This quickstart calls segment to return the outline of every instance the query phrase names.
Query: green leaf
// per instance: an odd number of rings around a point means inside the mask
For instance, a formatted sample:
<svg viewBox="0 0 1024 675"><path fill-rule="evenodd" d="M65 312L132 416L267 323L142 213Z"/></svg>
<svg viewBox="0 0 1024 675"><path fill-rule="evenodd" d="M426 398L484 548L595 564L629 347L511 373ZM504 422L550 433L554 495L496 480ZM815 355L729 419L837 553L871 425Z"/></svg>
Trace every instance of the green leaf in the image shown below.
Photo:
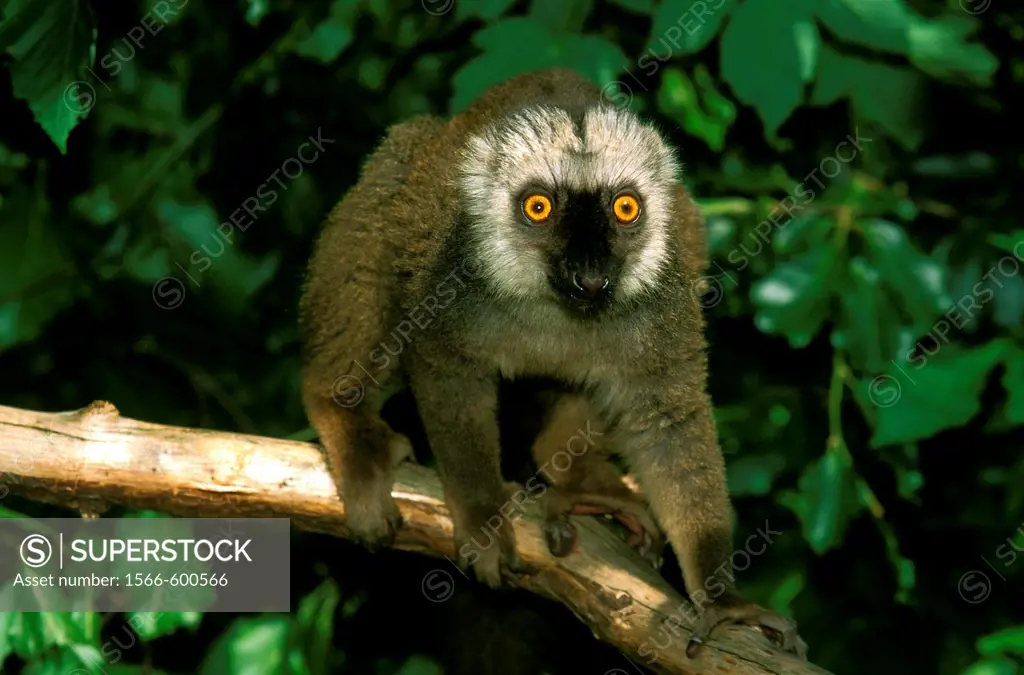
<svg viewBox="0 0 1024 675"><path fill-rule="evenodd" d="M551 32L547 25L530 17L516 17L501 20L482 29L474 35L473 43L484 51L480 55L466 63L452 78L453 94L450 104L453 113L463 110L487 89L517 75L536 70L559 66L571 68L600 85L611 81L628 64L628 60L618 46L600 37L585 35L557 35Z"/></svg>
<svg viewBox="0 0 1024 675"><path fill-rule="evenodd" d="M203 616L202 612L131 612L126 615L127 621L143 641L149 640L174 633L180 628L195 629L199 624Z"/></svg>
<svg viewBox="0 0 1024 675"><path fill-rule="evenodd" d="M685 131L706 141L711 150L721 151L724 147L725 136L736 115L735 106L715 89L712 77L702 65L695 68L695 77L700 83L701 89L700 93L682 70L675 68L666 69L657 95L659 108L667 115L678 121Z"/></svg>
<svg viewBox="0 0 1024 675"><path fill-rule="evenodd" d="M916 332L923 333L933 326L936 319L954 305L947 291L947 271L941 264L917 251L902 226L880 219L875 219L861 224L861 230L868 247L869 258L881 273L886 284L893 289L911 319Z"/></svg>
<svg viewBox="0 0 1024 675"><path fill-rule="evenodd" d="M894 351L896 344L885 344L882 334L882 330L898 326L898 319L883 296L880 283L881 274L861 256L851 259L848 269L852 287L840 296L842 303L842 313L833 344L850 352L852 361L870 372L880 372Z"/></svg>
<svg viewBox="0 0 1024 675"><path fill-rule="evenodd" d="M546 27L529 18L517 17L501 20L476 32L473 37L474 44L483 50L482 54L468 61L452 77L453 93L450 108L453 113L463 110L474 100L491 87L519 74L549 67L557 62L559 50L554 38L548 33Z"/></svg>
<svg viewBox="0 0 1024 675"><path fill-rule="evenodd" d="M361 85L372 91L381 91L384 87L388 73L390 69L390 64L382 59L372 56L360 60L358 68L358 78Z"/></svg>
<svg viewBox="0 0 1024 675"><path fill-rule="evenodd" d="M907 500L914 501L918 500L918 493L924 484L924 479L923 474L919 471L913 470L897 469L897 489L900 496Z"/></svg>
<svg viewBox="0 0 1024 675"><path fill-rule="evenodd" d="M999 65L998 59L983 46L964 42L978 28L979 20L960 12L927 20L908 7L904 0L823 0L817 14L822 23L840 39L872 49L907 56L918 68L936 77L963 77L977 85L988 86Z"/></svg>
<svg viewBox="0 0 1024 675"><path fill-rule="evenodd" d="M805 252L828 244L828 239L832 235L835 225L834 219L811 213L800 213L773 232L771 243L773 251L779 255L793 255L799 252Z"/></svg>
<svg viewBox="0 0 1024 675"><path fill-rule="evenodd" d="M296 619L298 631L298 640L312 675L326 675L330 672L328 658L333 644L334 622L335 612L340 599L340 593L336 583L332 579L328 578L302 600L296 613Z"/></svg>
<svg viewBox="0 0 1024 675"><path fill-rule="evenodd" d="M129 61L124 66L114 94L106 101L97 119L97 132L107 137L120 128L142 131L157 136L172 136L186 132L188 121L184 112L184 84L176 79L162 77L146 71L136 72L135 61Z"/></svg>
<svg viewBox="0 0 1024 675"><path fill-rule="evenodd" d="M29 189L19 188L9 197L0 202L0 246L0 352L20 344L36 339L55 316L74 302L76 285L74 265L65 253L58 237L51 231L47 211L38 204Z"/></svg>
<svg viewBox="0 0 1024 675"><path fill-rule="evenodd" d="M192 610L209 607L216 601L217 593L212 587L176 585L166 583L161 586L133 585L122 590L132 606L146 608L158 607L167 611L131 613L140 627L136 630L140 635L144 632L156 635L176 629L175 621L199 621ZM165 580L176 574L199 574L212 572L210 563L191 557L186 560L164 560L147 564L144 574L162 575ZM147 518L146 529L147 535L155 539L187 539L194 536L191 524L178 518ZM136 566L126 560L119 559L109 563L109 573L122 577L139 571ZM115 527L118 536L127 539L137 535L140 524L126 519L118 522Z"/></svg>
<svg viewBox="0 0 1024 675"><path fill-rule="evenodd" d="M166 267L163 248L150 252L152 257L127 258L125 265L139 280L153 284L153 275L159 273L163 276L180 271L182 276L201 287L209 280L219 295L224 308L232 312L241 311L254 293L270 280L276 272L280 258L280 252L276 251L261 260L255 260L241 252L239 244L245 235L239 228L229 227L226 235L217 220L217 214L207 202L186 203L169 194L157 201L156 214L169 238L176 243L175 268ZM244 212L240 212L247 232L264 222L249 220ZM310 180L304 175L295 181Z"/></svg>
<svg viewBox="0 0 1024 675"><path fill-rule="evenodd" d="M318 438L318 432L311 426L284 436L288 440L292 440L306 442L311 442Z"/></svg>
<svg viewBox="0 0 1024 675"><path fill-rule="evenodd" d="M1001 278L992 290L995 294L993 304L993 319L997 325L1007 328L1014 328L1024 326L1024 278L1019 273L1012 276L1005 276ZM964 320L969 320L977 315L968 311L963 314ZM996 282L996 276L992 275L992 281Z"/></svg>
<svg viewBox="0 0 1024 675"><path fill-rule="evenodd" d="M766 167L749 163L738 155L736 151L727 150L721 162L721 175L716 179L720 190L731 192L736 191L758 195L775 191L787 193L791 193L796 186L797 181L788 175L784 167L778 163L773 163Z"/></svg>
<svg viewBox="0 0 1024 675"><path fill-rule="evenodd" d="M833 347L849 351L852 365L859 369L871 372L881 372L894 357L904 360L921 330L905 325L899 311L906 311L878 267L861 256L856 256L845 269L846 282L839 296L841 307L839 319L831 335Z"/></svg>
<svg viewBox="0 0 1024 675"><path fill-rule="evenodd" d="M311 675L307 669L293 670L287 667L288 641L292 623L287 615L268 615L242 618L233 622L226 632L217 639L207 653L198 670L200 675L279 675L283 673L298 675Z"/></svg>
<svg viewBox="0 0 1024 675"><path fill-rule="evenodd" d="M354 3L361 1L366 5L368 12L376 21L381 26L386 26L390 24L392 18L396 13L397 6L390 0L349 0ZM424 9L428 9L436 15L441 13L440 10L446 6L445 12L450 10L452 4L447 0L427 0L424 2L421 1L421 5ZM441 1L441 7L435 6ZM428 8L430 4L435 5Z"/></svg>
<svg viewBox="0 0 1024 675"><path fill-rule="evenodd" d="M751 290L751 299L756 308L755 323L763 333L785 335L794 348L806 347L818 332L829 313L829 303L837 265L840 259L840 251L835 247L830 245L814 249L788 262L780 263L769 275L755 283Z"/></svg>
<svg viewBox="0 0 1024 675"><path fill-rule="evenodd" d="M605 83L611 80L629 64L628 59L617 45L601 37L588 35L580 36L572 35L566 37L560 46L559 59L551 65L561 65L575 70L597 83Z"/></svg>
<svg viewBox="0 0 1024 675"><path fill-rule="evenodd" d="M992 176L998 169L996 159L990 154L978 151L959 154L945 154L926 156L915 160L912 165L913 172L920 175L947 178L975 178Z"/></svg>
<svg viewBox="0 0 1024 675"><path fill-rule="evenodd" d="M1011 234L990 234L987 239L989 243L1009 253L1017 254L1017 248L1024 252L1024 229Z"/></svg>
<svg viewBox="0 0 1024 675"><path fill-rule="evenodd" d="M156 511L145 509L147 510L132 510L127 511L120 517L125 518L153 519L160 518L172 518L170 515Z"/></svg>
<svg viewBox="0 0 1024 675"><path fill-rule="evenodd" d="M7 0L0 23L0 52L5 51L15 60L9 66L14 95L27 102L36 120L57 146L62 154L66 153L68 136L73 128L84 118L95 103L96 92L86 73L95 61L96 26L92 10L88 0L64 0L60 2L42 2L38 0Z"/></svg>
<svg viewBox="0 0 1024 675"><path fill-rule="evenodd" d="M696 53L705 47L717 34L722 23L737 4L735 0L720 0L715 6L710 3L701 3L700 11L694 12L695 0L662 0L654 12L651 35L646 48L658 61L664 62L681 55Z"/></svg>
<svg viewBox="0 0 1024 675"><path fill-rule="evenodd" d="M913 561L899 554L899 548L894 537L890 536L887 539L887 551L889 559L895 568L897 579L897 590L895 596L896 601L902 604L910 604L910 594L916 585L916 568Z"/></svg>
<svg viewBox="0 0 1024 675"><path fill-rule="evenodd" d="M941 78L962 77L979 86L990 86L993 75L999 69L999 60L981 44L965 44L965 39L979 27L977 19L959 14L930 21L919 19L910 24L908 32L910 61L919 68L933 76Z"/></svg>
<svg viewBox="0 0 1024 675"><path fill-rule="evenodd" d="M751 495L765 495L769 494L776 478L784 469L786 464L785 457L776 453L769 454L744 456L728 463L727 470L729 493L734 496Z"/></svg>
<svg viewBox="0 0 1024 675"><path fill-rule="evenodd" d="M915 16L902 0L822 0L816 14L821 21L834 35L842 40L877 50L906 54L909 46L907 31Z"/></svg>
<svg viewBox="0 0 1024 675"><path fill-rule="evenodd" d="M816 24L810 20L795 21L794 28L794 37L800 60L801 68L801 78L805 84L813 81L816 74L819 55L821 47L821 36Z"/></svg>
<svg viewBox="0 0 1024 675"><path fill-rule="evenodd" d="M516 0L478 0L474 2L455 2L456 15L456 19L460 21L475 17L487 21L493 21L503 14L514 5Z"/></svg>
<svg viewBox="0 0 1024 675"><path fill-rule="evenodd" d="M911 70L840 54L823 45L820 52L818 78L810 102L815 105L829 105L841 98L848 98L855 113L859 117L878 124L906 149L915 151L924 137L919 117L923 77Z"/></svg>
<svg viewBox="0 0 1024 675"><path fill-rule="evenodd" d="M786 575L782 580L772 584L772 589L768 606L779 614L792 616L792 603L808 584L803 571L793 571Z"/></svg>
<svg viewBox="0 0 1024 675"><path fill-rule="evenodd" d="M163 241L154 236L144 236L138 241L126 252L123 258L123 270L128 274L138 280L148 283L153 283L169 275L174 271L170 254Z"/></svg>
<svg viewBox="0 0 1024 675"><path fill-rule="evenodd" d="M866 257L856 256L846 270L846 283L840 296L842 307L839 323L831 335L833 345L850 353L852 363L856 368L874 373L883 372L890 360L898 356L902 362L918 337L934 330L941 336L951 327L963 327L962 318L954 314L955 308L947 290L947 270L941 263L916 251L902 227L886 221L878 219L860 223L860 229L867 244Z"/></svg>
<svg viewBox="0 0 1024 675"><path fill-rule="evenodd" d="M14 511L6 507L0 506L0 518L15 519L26 519L30 517L17 511Z"/></svg>
<svg viewBox="0 0 1024 675"><path fill-rule="evenodd" d="M0 614L0 665L14 652L9 631L11 620L5 617L13 616L14 613L8 612Z"/></svg>
<svg viewBox="0 0 1024 675"><path fill-rule="evenodd" d="M99 615L94 613L74 612L46 612L24 613L2 612L0 616L0 655L13 653L26 661L42 654L53 646L86 645L86 635L98 635ZM0 591L0 597L11 595L18 590L9 583Z"/></svg>
<svg viewBox="0 0 1024 675"><path fill-rule="evenodd" d="M60 675L92 673L114 675L114 673L107 670L109 664L97 648L91 645L74 645L59 648L32 659L23 671L23 675Z"/></svg>
<svg viewBox="0 0 1024 675"><path fill-rule="evenodd" d="M418 654L414 654L408 658L396 672L395 675L444 675L444 671L441 666L428 657Z"/></svg>
<svg viewBox="0 0 1024 675"><path fill-rule="evenodd" d="M411 50L424 39L425 35L423 30L424 24L416 17L408 15L404 15L399 18L398 24L391 38L394 46L399 50ZM378 58L376 60L384 63L384 59Z"/></svg>
<svg viewBox="0 0 1024 675"><path fill-rule="evenodd" d="M653 11L655 4L655 0L611 0L612 4L618 5L623 8L636 13L644 15L648 15Z"/></svg>
<svg viewBox="0 0 1024 675"><path fill-rule="evenodd" d="M980 410L980 396L991 370L1003 359L1008 347L1006 340L995 340L978 349L966 350L954 344L944 344L934 356L919 355L909 360L912 365L902 369L895 363L884 373L859 384L859 398L863 406L867 400L877 407L876 429L870 443L873 447L910 442L930 437L943 430L958 427L970 421Z"/></svg>
<svg viewBox="0 0 1024 675"><path fill-rule="evenodd" d="M331 5L330 12L327 18L316 26L313 31L296 44L295 52L300 55L327 64L332 62L355 40L354 28L359 15L359 0L334 0Z"/></svg>
<svg viewBox="0 0 1024 675"><path fill-rule="evenodd" d="M710 115L719 120L727 127L736 119L736 108L732 101L722 94L718 89L715 83L715 79L704 64L696 64L693 71L693 79L696 84L704 106Z"/></svg>
<svg viewBox="0 0 1024 675"><path fill-rule="evenodd" d="M755 108L763 121L767 138L773 139L781 125L803 100L804 75L807 69L807 49L798 46L797 37L806 41L809 30L807 24L809 18L800 2L780 4L772 0L747 0L733 11L731 19L724 32L721 43L721 75L730 85L739 100Z"/></svg>
<svg viewBox="0 0 1024 675"><path fill-rule="evenodd" d="M960 673L960 675L1017 675L1018 671L1018 667L1016 663L1009 659L984 659L973 664Z"/></svg>
<svg viewBox="0 0 1024 675"><path fill-rule="evenodd" d="M245 17L247 23L253 26L258 26L261 21L270 12L270 4L269 0L247 0L247 5Z"/></svg>
<svg viewBox="0 0 1024 675"><path fill-rule="evenodd" d="M981 637L977 643L978 652L984 656L1024 655L1024 625L1009 628Z"/></svg>
<svg viewBox="0 0 1024 675"><path fill-rule="evenodd" d="M12 151L0 141L0 167L4 168L21 169L28 165L28 156L17 152Z"/></svg>
<svg viewBox="0 0 1024 675"><path fill-rule="evenodd" d="M1019 345L1014 345L1007 350L1005 359L1006 369L1002 380L1002 384L1009 394L1005 412L1008 421L1015 424L1024 424L1024 349Z"/></svg>
<svg viewBox="0 0 1024 675"><path fill-rule="evenodd" d="M91 175L94 187L89 191L78 195L71 200L71 211L77 216L89 222L99 225L108 225L116 221L126 207L135 201L145 188L144 182L147 175L152 175L163 153L169 149L166 145L154 143L145 155L141 155L113 150L97 155L91 166Z"/></svg>
<svg viewBox="0 0 1024 675"><path fill-rule="evenodd" d="M532 0L529 11L528 16L544 26L553 34L575 34L582 31L583 25L593 9L594 0L561 0L555 3L548 0Z"/></svg>
<svg viewBox="0 0 1024 675"><path fill-rule="evenodd" d="M864 507L857 496L856 477L848 453L830 450L825 455L808 466L802 474L798 484L798 491L786 491L780 495L779 502L794 512L801 521L805 538L814 552L820 555L839 545L843 540L847 526Z"/></svg>
<svg viewBox="0 0 1024 675"><path fill-rule="evenodd" d="M919 449L917 445L912 443L907 443L893 449L894 451L886 454L886 459L895 472L897 479L897 491L901 497L920 506L919 492L924 483L924 476L920 470Z"/></svg>
<svg viewBox="0 0 1024 675"><path fill-rule="evenodd" d="M705 216L707 233L706 238L709 256L712 258L717 255L723 255L731 251L735 245L735 236L738 228L734 219L722 216ZM702 211L704 210L703 204L700 204Z"/></svg>
<svg viewBox="0 0 1024 675"><path fill-rule="evenodd" d="M168 675L165 670L156 669L149 665L138 665L117 664L110 666L104 666L105 671L98 671L102 675Z"/></svg>
<svg viewBox="0 0 1024 675"><path fill-rule="evenodd" d="M336 670L331 658L334 630L334 618L340 596L336 583L332 579L328 579L303 599L294 615L267 615L236 620L211 648L199 669L200 675L219 675L226 672L235 675L268 675L282 673L293 675L326 675Z"/></svg>

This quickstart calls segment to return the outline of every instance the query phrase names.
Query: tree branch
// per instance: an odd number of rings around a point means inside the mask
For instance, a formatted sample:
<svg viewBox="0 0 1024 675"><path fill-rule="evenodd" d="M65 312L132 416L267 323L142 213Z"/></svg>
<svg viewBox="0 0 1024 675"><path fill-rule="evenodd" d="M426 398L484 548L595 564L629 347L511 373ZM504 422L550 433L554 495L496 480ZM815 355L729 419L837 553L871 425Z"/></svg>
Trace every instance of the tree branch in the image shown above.
<svg viewBox="0 0 1024 675"><path fill-rule="evenodd" d="M165 426L123 418L109 402L96 402L81 411L46 413L0 406L0 470L3 484L29 498L96 514L115 503L185 517L287 517L298 528L346 538L345 513L317 448L314 444L239 434ZM565 558L553 558L547 551L538 517L532 514L515 522L518 550L523 559L540 568L534 575L516 578L515 585L566 605L603 640L615 645L626 655L658 673L697 675L726 672L738 675L829 675L826 671L780 652L756 628L722 627L693 660L685 656L689 622L688 603L606 527L593 518L577 518L580 548ZM405 520L395 547L435 556L454 556L451 523L436 474L427 468L406 463L399 467L393 494Z"/></svg>

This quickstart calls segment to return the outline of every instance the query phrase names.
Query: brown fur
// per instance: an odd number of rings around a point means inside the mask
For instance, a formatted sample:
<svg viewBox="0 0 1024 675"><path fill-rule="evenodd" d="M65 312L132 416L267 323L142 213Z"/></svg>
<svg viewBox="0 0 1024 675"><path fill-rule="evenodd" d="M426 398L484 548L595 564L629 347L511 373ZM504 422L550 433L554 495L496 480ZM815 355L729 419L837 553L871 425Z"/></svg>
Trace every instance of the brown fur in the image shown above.
<svg viewBox="0 0 1024 675"><path fill-rule="evenodd" d="M516 557L508 507L520 490L501 479L495 385L500 377L548 375L580 388L606 427L608 446L624 456L681 563L686 589L699 605L751 606L736 599L730 576L714 572L730 559L732 532L724 465L708 395L703 317L694 288L707 265L701 215L684 187L678 187L670 246L675 250L659 292L627 314L598 321L564 324L556 311L493 297L467 258L458 227L459 207L455 154L472 132L521 106L532 103L599 104L602 95L596 86L573 72L555 69L518 77L485 93L469 110L448 120L424 116L392 127L379 149L369 158L359 182L331 213L312 258L301 309L306 354L302 388L309 418L318 431L347 508L349 526L357 538L375 545L388 544L398 517L390 497L392 432L379 419L378 407L368 399L346 408L336 402L338 377L358 376L368 391L387 386L391 377L405 377L412 389L443 479L446 500L453 515L458 561L491 586L500 586L502 574L524 570Z"/></svg>
<svg viewBox="0 0 1024 675"><path fill-rule="evenodd" d="M659 566L664 542L658 526L652 519L642 495L632 489L612 457L613 450L604 439L607 429L585 396L571 393L565 394L546 392L541 395L550 398L547 416L532 446L532 456L541 474L552 484L543 494L546 522L545 532L550 551L559 556L568 555L575 548L576 532L568 515L612 515L630 532L629 542L639 553L653 564Z"/></svg>

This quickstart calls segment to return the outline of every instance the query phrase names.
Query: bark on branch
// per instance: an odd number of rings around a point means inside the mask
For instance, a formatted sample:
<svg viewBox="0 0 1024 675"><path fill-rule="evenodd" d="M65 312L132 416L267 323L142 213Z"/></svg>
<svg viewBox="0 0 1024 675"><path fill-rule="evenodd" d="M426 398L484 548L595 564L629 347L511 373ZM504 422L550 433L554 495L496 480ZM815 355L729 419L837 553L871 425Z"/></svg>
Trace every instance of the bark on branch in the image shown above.
<svg viewBox="0 0 1024 675"><path fill-rule="evenodd" d="M338 500L318 449L314 444L247 435L165 426L121 417L111 403L97 402L79 411L47 413L0 406L0 476L8 489L32 499L77 509L83 513L100 514L112 503L185 517L288 517L296 528L346 538L344 505ZM685 655L688 632L688 603L605 526L592 518L577 518L580 548L565 559L548 555L538 518L532 514L515 522L519 554L540 571L516 580L518 586L568 606L601 639L611 643L631 659L659 673L697 675L728 673L739 675L831 675L822 669L779 652L759 630L741 627L722 628L694 660ZM454 557L451 523L436 474L429 469L407 463L399 468L393 493L405 520L396 547L435 556Z"/></svg>

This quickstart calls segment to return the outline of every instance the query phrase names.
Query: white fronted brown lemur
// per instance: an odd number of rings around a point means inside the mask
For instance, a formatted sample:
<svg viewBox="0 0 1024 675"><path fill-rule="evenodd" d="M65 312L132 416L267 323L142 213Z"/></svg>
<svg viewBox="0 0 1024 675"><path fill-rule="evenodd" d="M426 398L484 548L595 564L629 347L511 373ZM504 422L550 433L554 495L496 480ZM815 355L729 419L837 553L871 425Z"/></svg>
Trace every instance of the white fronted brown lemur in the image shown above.
<svg viewBox="0 0 1024 675"><path fill-rule="evenodd" d="M379 416L379 405L338 391L339 381L386 388L398 378L410 387L441 475L460 562L491 587L500 587L504 574L530 571L517 557L507 505L522 503L528 492L502 479L496 395L501 378L546 377L565 383L601 421L604 444L623 457L681 564L687 594L702 609L692 634L697 645L720 623L755 623L781 635L784 647L794 651L799 640L794 622L746 601L734 591L731 576L720 574L732 551L731 509L707 384L702 309L694 289L707 265L703 220L680 180L680 162L660 132L633 113L610 105L596 85L572 71L553 69L516 77L484 93L469 109L448 119L425 115L394 126L364 166L359 181L330 213L312 257L300 309L304 348L303 397L308 416L318 432L354 538L371 547L390 545L401 519L391 496L393 456L405 443ZM597 505L611 511L630 511L609 486L622 478L609 471L610 478L576 482L560 493L563 505L548 509L551 520ZM480 546L492 534L498 545Z"/></svg>

